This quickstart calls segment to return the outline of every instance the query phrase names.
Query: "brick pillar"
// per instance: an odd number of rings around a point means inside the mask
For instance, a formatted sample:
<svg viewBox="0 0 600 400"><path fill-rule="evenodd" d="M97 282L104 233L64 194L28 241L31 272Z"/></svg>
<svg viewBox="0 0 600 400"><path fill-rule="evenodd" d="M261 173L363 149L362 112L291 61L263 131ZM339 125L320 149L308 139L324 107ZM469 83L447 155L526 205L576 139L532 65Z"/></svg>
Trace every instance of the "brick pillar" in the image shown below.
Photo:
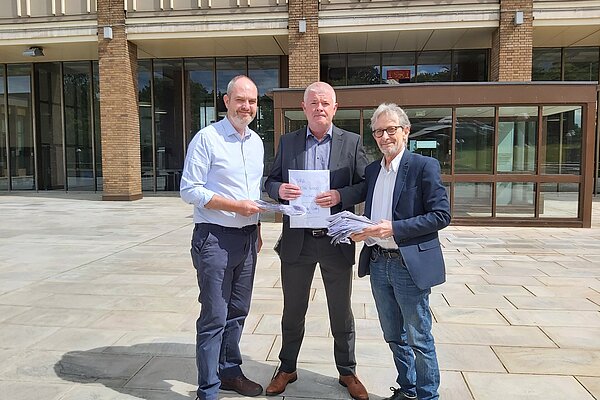
<svg viewBox="0 0 600 400"><path fill-rule="evenodd" d="M141 181L140 132L137 98L137 46L127 41L125 26L125 16L123 0L97 0L98 16L98 40L101 135L103 182L103 200L136 200L142 198ZM104 26L112 27L113 39L104 39Z"/></svg>
<svg viewBox="0 0 600 400"><path fill-rule="evenodd" d="M500 0L500 20L499 27L494 33L492 39L491 70L490 81L531 81L533 38L533 0ZM524 12L524 20L522 24L516 26L515 21L516 10Z"/></svg>
<svg viewBox="0 0 600 400"><path fill-rule="evenodd" d="M289 16L288 29L289 27L289 88L303 88L314 82L319 80L320 72L319 44L318 25L318 1L314 0L305 1L301 0L289 0L288 8ZM303 19L306 20L306 33L299 33L299 21Z"/></svg>

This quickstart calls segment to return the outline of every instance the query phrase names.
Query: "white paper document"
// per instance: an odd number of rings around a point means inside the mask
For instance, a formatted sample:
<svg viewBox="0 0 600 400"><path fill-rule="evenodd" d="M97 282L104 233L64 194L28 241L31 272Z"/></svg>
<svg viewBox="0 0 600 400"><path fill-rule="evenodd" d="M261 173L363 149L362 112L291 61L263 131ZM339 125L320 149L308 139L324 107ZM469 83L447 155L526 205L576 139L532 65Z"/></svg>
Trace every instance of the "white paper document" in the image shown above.
<svg viewBox="0 0 600 400"><path fill-rule="evenodd" d="M302 192L301 196L294 200L290 200L290 205L297 205L304 206L307 210L306 214L299 216L290 216L290 228L325 228L327 224L326 218L330 216L330 208L324 208L317 205L315 199L317 195L330 189L329 170L289 170L289 182L300 187Z"/></svg>

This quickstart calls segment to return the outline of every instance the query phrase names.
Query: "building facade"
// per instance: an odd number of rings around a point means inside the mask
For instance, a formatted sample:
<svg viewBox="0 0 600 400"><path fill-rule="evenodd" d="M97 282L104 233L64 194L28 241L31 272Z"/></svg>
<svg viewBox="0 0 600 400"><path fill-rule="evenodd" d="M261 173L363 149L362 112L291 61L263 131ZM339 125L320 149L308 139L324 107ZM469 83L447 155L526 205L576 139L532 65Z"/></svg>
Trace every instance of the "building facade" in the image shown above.
<svg viewBox="0 0 600 400"><path fill-rule="evenodd" d="M368 151L375 156L377 150L369 134L368 117L380 99L394 100L408 108L413 124L410 148L439 159L452 201L455 221L585 226L598 172L598 144L590 97L595 97L600 51L600 1L508 0L153 0L6 0L0 11L0 192L27 190L101 191L106 200L136 200L146 193L177 191L187 144L197 130L225 116L223 94L230 78L241 73L249 75L259 85L259 112L253 127L264 137L266 170L271 163L279 135L304 121L298 104L290 106L279 88L289 88L290 99L296 99L295 91L318 79L329 82L344 93L335 122L362 134ZM460 95L472 85L479 87L480 102ZM552 93L548 81L564 95L543 99L530 93ZM431 98L411 95L425 91Z"/></svg>

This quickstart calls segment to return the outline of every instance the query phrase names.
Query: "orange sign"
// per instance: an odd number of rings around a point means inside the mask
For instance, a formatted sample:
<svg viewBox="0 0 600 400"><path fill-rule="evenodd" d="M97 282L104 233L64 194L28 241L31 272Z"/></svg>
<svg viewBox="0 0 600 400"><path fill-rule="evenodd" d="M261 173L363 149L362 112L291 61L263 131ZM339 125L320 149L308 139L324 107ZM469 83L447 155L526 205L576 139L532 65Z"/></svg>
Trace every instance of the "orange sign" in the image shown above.
<svg viewBox="0 0 600 400"><path fill-rule="evenodd" d="M395 70L387 70L387 79L393 79L398 81L405 80L410 80L411 76L411 71L408 69L399 69Z"/></svg>

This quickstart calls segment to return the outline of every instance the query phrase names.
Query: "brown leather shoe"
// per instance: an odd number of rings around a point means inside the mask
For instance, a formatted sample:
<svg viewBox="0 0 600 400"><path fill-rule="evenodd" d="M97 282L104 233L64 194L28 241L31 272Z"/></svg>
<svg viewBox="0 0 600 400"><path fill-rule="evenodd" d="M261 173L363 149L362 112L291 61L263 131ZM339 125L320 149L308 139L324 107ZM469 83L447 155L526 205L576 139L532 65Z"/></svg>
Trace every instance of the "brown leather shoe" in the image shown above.
<svg viewBox="0 0 600 400"><path fill-rule="evenodd" d="M262 386L250 380L243 375L236 376L238 377L227 379L221 379L220 389L230 391L234 391L244 396L253 397L262 394L263 389Z"/></svg>
<svg viewBox="0 0 600 400"><path fill-rule="evenodd" d="M369 398L367 390L364 386L360 381L356 375L340 375L338 383L347 388L350 395L353 399L358 400L368 400Z"/></svg>
<svg viewBox="0 0 600 400"><path fill-rule="evenodd" d="M283 392L288 384L297 381L297 372L295 371L291 373L287 373L282 371L278 371L274 378L271 381L266 390L266 396L272 396L277 395Z"/></svg>

